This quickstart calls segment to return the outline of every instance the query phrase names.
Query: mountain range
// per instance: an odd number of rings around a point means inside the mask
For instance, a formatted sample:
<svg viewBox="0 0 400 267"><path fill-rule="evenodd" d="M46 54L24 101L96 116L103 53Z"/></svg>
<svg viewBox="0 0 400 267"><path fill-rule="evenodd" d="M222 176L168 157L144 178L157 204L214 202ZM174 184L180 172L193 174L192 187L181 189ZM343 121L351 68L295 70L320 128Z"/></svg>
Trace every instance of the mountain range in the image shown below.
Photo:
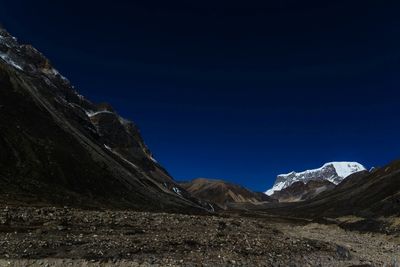
<svg viewBox="0 0 400 267"><path fill-rule="evenodd" d="M353 214L367 216L399 214L400 196L399 161L395 162L369 172L358 162L330 162L316 169L279 175L273 187L265 194L223 181L202 178L179 183L153 158L140 133L138 126L121 116L107 103L94 103L78 93L74 86L53 67L49 60L32 46L21 44L4 29L0 29L0 201L8 204L39 205L65 205L96 208L102 207L157 211L214 213L217 209L241 209L304 217L339 216Z"/></svg>
<svg viewBox="0 0 400 267"><path fill-rule="evenodd" d="M370 172L366 171L357 172L349 176L333 189L326 192L323 192L314 198L304 201L292 203L282 203L278 206L263 207L266 212L282 214L301 217L335 217L352 215L353 216L359 216L365 218L371 218L381 216L400 216L400 161L395 161L385 166L377 169Z"/></svg>
<svg viewBox="0 0 400 267"><path fill-rule="evenodd" d="M350 175L357 172L366 170L364 166L359 163L355 162L330 162L325 164L321 167L316 169L306 170L301 172L297 172L293 171L287 174L282 174L278 175L274 184L273 187L265 192L267 195L271 195L275 192L286 188L292 185L293 183L301 181L301 182L306 183L309 181L325 180L330 182L334 184L338 184Z"/></svg>

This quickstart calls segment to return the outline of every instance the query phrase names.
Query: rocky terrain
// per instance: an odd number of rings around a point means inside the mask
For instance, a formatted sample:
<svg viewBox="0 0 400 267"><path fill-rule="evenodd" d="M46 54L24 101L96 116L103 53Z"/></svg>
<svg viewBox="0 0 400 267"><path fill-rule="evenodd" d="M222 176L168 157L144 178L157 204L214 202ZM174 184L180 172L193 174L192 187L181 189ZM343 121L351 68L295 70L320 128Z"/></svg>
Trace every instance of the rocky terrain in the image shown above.
<svg viewBox="0 0 400 267"><path fill-rule="evenodd" d="M275 191L270 197L277 200L280 202L292 202L308 200L313 198L320 194L320 193L332 190L335 188L335 184L327 180L311 180L307 182L298 181L283 189L279 191Z"/></svg>
<svg viewBox="0 0 400 267"><path fill-rule="evenodd" d="M72 265L87 266L358 266L393 266L400 253L400 234L365 233L354 231L349 232L334 225L320 224L304 220L287 219L265 215L254 217L246 217L235 214L223 214L218 216L200 215L181 215L177 214L103 210L84 210L68 208L42 207L4 207L0 208L0 266L68 266Z"/></svg>
<svg viewBox="0 0 400 267"><path fill-rule="evenodd" d="M188 182L181 182L180 185L195 197L204 201L216 204L221 208L224 209L232 207L233 204L238 203L247 203L258 204L262 203L275 202L274 199L260 192L253 192L239 185L232 184L222 180L209 179L203 178L199 178Z"/></svg>

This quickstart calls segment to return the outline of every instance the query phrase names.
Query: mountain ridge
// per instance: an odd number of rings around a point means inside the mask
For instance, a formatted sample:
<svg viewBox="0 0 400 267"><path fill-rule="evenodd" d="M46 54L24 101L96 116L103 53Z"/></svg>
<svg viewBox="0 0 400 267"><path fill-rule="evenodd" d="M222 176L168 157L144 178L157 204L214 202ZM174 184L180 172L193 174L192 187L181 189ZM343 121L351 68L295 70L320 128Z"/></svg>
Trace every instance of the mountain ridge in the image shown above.
<svg viewBox="0 0 400 267"><path fill-rule="evenodd" d="M375 169L373 172L363 171L354 173L345 179L332 190L324 192L312 199L303 202L287 203L278 207L264 207L264 211L293 216L306 217L335 217L353 215L368 218L375 218L379 216L399 216L400 212L400 161L396 160L380 168Z"/></svg>
<svg viewBox="0 0 400 267"><path fill-rule="evenodd" d="M289 173L285 174L281 174L277 176L276 180L272 188L266 191L265 194L272 195L275 191L279 191L289 186L295 182L300 181L307 182L311 180L327 180L332 183L337 184L350 175L356 172L363 171L367 169L361 164L357 162L337 161L329 162L318 168L297 172L293 171Z"/></svg>
<svg viewBox="0 0 400 267"><path fill-rule="evenodd" d="M208 205L196 199L179 186L163 167L153 159L150 151L144 143L138 128L135 124L121 117L108 105L98 105L94 104L78 93L73 85L54 68L48 59L31 45L19 44L16 38L10 35L4 28L0 28L0 119L0 197L9 201L29 203L50 203L63 205L92 206L107 206L124 207L145 210L206 210Z"/></svg>
<svg viewBox="0 0 400 267"><path fill-rule="evenodd" d="M202 178L197 178L192 180L180 182L180 185L184 188L195 197L203 200L209 202L213 203L224 209L232 208L233 205L236 204L248 203L257 204L268 202L274 202L274 200L268 196L260 192L254 192L248 189L243 186L235 184L222 180L218 179Z"/></svg>
<svg viewBox="0 0 400 267"><path fill-rule="evenodd" d="M310 180L306 182L301 181L297 181L285 188L279 191L275 191L271 196L272 198L276 199L280 202L292 202L303 201L311 199L315 197L323 192L332 190L335 188L335 184L327 180Z"/></svg>

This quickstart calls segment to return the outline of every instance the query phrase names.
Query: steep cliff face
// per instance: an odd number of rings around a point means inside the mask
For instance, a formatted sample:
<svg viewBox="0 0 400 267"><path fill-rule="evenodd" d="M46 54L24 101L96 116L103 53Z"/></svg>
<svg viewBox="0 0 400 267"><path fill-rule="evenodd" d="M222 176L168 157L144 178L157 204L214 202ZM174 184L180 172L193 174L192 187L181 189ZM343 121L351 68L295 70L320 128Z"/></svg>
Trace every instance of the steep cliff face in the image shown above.
<svg viewBox="0 0 400 267"><path fill-rule="evenodd" d="M144 143L137 126L131 122L121 117L108 105L96 105L79 94L66 78L60 75L43 55L30 45L21 45L5 30L0 27L0 201L16 201L28 203L59 203L75 205L132 207L138 209L164 209L168 210L202 209L200 202L193 198L173 180L171 176L153 159L149 150Z"/></svg>

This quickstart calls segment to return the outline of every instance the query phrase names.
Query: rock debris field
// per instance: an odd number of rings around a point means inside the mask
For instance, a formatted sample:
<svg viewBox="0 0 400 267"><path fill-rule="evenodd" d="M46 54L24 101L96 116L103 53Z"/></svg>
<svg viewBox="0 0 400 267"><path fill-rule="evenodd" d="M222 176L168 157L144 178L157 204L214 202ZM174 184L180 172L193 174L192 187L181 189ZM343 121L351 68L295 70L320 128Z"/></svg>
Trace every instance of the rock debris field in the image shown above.
<svg viewBox="0 0 400 267"><path fill-rule="evenodd" d="M389 266L397 266L400 254L400 234L362 233L344 230L335 225L291 222L272 218L256 218L227 215L222 216L200 215L189 215L124 211L99 211L49 207L2 207L0 211L0 266Z"/></svg>

